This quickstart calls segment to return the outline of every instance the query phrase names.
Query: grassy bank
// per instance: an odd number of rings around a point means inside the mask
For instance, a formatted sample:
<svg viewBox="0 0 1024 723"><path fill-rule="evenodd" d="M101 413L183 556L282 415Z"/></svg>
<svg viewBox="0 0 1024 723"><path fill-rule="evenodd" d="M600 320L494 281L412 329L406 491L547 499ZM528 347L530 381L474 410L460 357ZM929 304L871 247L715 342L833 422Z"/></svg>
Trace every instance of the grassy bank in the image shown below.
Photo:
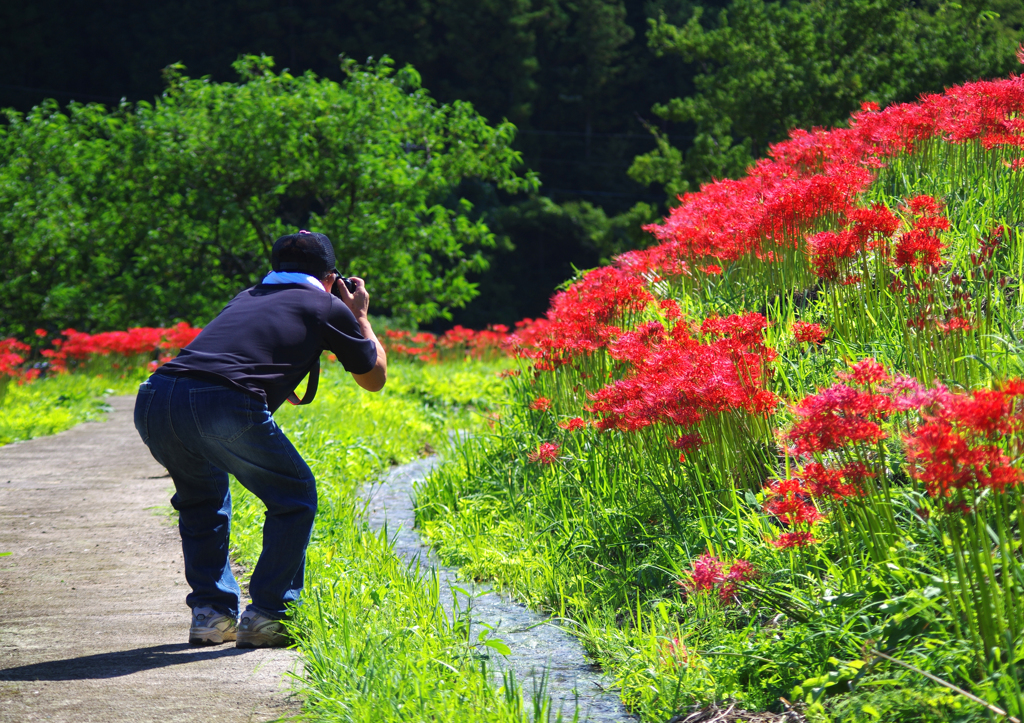
<svg viewBox="0 0 1024 723"><path fill-rule="evenodd" d="M687 198L655 232L662 244L586 274L555 299L546 319L520 331L522 364L495 432L476 437L419 488L418 519L446 562L462 565L467 575L493 580L533 605L575 620L585 644L619 680L624 700L647 721L663 721L713 702L779 712L795 707L817 721L962 721L999 719L1024 713L1024 567L1021 554L1022 484L1024 277L1024 175L1020 167L1021 79L966 87L882 112L867 107L846 130L796 134L741 180L718 182Z"/></svg>

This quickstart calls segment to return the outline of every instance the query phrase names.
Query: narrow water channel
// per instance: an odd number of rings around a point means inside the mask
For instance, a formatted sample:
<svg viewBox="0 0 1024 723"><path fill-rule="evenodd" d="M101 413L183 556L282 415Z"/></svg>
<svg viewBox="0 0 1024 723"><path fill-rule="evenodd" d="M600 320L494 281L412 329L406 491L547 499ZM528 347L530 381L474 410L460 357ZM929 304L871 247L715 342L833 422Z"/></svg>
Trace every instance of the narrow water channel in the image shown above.
<svg viewBox="0 0 1024 723"><path fill-rule="evenodd" d="M438 462L436 456L394 468L378 485L363 490L370 526L377 531L387 525L388 535L394 540L396 553L411 563L418 561L426 573L433 567L440 582L442 604L450 617L456 601L460 610L467 610L467 597L455 588L466 590L471 600L471 640L483 630L491 629L494 636L507 644L512 652L506 657L492 651L491 660L499 670L512 670L527 698L543 683L556 711L561 710L565 721L571 721L577 708L580 722L600 723L638 720L625 710L617 694L609 689L610 681L588 658L576 639L554 620L536 613L496 592L489 585L458 580L457 569L442 565L431 548L423 544L414 528L414 515L412 501L413 485L427 475Z"/></svg>

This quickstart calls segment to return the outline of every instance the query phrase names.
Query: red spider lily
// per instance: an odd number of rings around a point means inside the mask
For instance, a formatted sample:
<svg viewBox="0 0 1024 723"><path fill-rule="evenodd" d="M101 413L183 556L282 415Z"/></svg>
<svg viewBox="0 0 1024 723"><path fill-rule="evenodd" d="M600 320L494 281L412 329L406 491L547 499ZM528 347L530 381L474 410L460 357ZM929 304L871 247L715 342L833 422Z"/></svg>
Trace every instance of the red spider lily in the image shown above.
<svg viewBox="0 0 1024 723"><path fill-rule="evenodd" d="M1024 396L1024 379L1018 378L1011 378L1002 383L1000 390L1002 392L1009 397Z"/></svg>
<svg viewBox="0 0 1024 723"><path fill-rule="evenodd" d="M974 324L970 321L962 317L954 316L949 319L948 322L938 324L939 329L945 332L968 331L974 328Z"/></svg>
<svg viewBox="0 0 1024 723"><path fill-rule="evenodd" d="M664 314L667 320L672 321L679 319L682 315L682 313L678 303L675 299L665 299L658 302L658 305Z"/></svg>
<svg viewBox="0 0 1024 723"><path fill-rule="evenodd" d="M571 432L580 430L587 426L587 422L580 417L575 417L558 423L559 427Z"/></svg>
<svg viewBox="0 0 1024 723"><path fill-rule="evenodd" d="M914 222L914 228L929 231L945 231L950 229L950 222L946 217L940 216L926 216Z"/></svg>
<svg viewBox="0 0 1024 723"><path fill-rule="evenodd" d="M691 658L691 651L677 638L672 638L671 640L667 640L663 643L661 653L659 657L662 664L683 665L689 665Z"/></svg>
<svg viewBox="0 0 1024 723"><path fill-rule="evenodd" d="M890 212L880 212L872 218L856 207L857 198L871 180L870 170L883 166L889 158L913 151L919 142L938 137L955 144L979 140L984 147L1024 147L1024 123L1019 119L1024 108L1024 79L1016 76L1005 79L972 83L948 89L943 95L925 95L918 103L893 105L880 112L875 104L864 104L847 128L828 130L792 130L790 140L771 146L768 159L757 162L744 179L718 181L684 197L663 224L645 227L661 242L661 246L618 258L617 263L623 268L671 276L685 273L687 262L710 258L733 260L749 255L770 263L777 258L774 250L798 245L801 235L825 217L852 223L848 230L864 244L872 234L876 243L883 242L899 226ZM934 250L917 237L905 238L901 261L927 263ZM929 197L915 197L906 204L912 213L936 217L940 205ZM923 225L935 228L942 222L931 220ZM827 261L819 267L828 274Z"/></svg>
<svg viewBox="0 0 1024 723"><path fill-rule="evenodd" d="M552 464L556 461L560 448L558 444L549 442L539 444L537 450L528 454L528 460L532 463L538 463L547 465Z"/></svg>
<svg viewBox="0 0 1024 723"><path fill-rule="evenodd" d="M900 220L898 216L885 206L876 203L867 208L855 208L847 215L852 224L850 229L859 242L868 248L876 248L881 246L883 242L894 234L900 226Z"/></svg>
<svg viewBox="0 0 1024 723"><path fill-rule="evenodd" d="M785 549L810 546L819 542L810 531L795 531L782 534L777 538L769 542L774 546L781 549Z"/></svg>
<svg viewBox="0 0 1024 723"><path fill-rule="evenodd" d="M542 396L535 399L529 406L530 409L540 411L548 411L551 406L551 400Z"/></svg>
<svg viewBox="0 0 1024 723"><path fill-rule="evenodd" d="M680 450L679 458L679 462L682 463L686 461L686 451L700 447L703 443L703 439L700 434L685 434L678 437L669 439L669 444L674 448Z"/></svg>
<svg viewBox="0 0 1024 723"><path fill-rule="evenodd" d="M18 384L22 385L30 383L34 381L40 377L42 372L39 368L32 368L25 371L18 379Z"/></svg>
<svg viewBox="0 0 1024 723"><path fill-rule="evenodd" d="M507 327L503 325L493 325L484 330L477 331L457 325L439 337L429 332L413 332L401 330L385 330L383 343L389 353L429 363L436 362L440 356L467 357L475 359L492 358L511 351L514 340Z"/></svg>
<svg viewBox="0 0 1024 723"><path fill-rule="evenodd" d="M12 338L0 340L0 376L4 376L15 377L20 375L20 366L24 361L24 357L18 352L26 352L30 351L30 346Z"/></svg>
<svg viewBox="0 0 1024 723"><path fill-rule="evenodd" d="M610 266L593 270L566 291L556 294L545 319L518 326L512 345L518 355L542 360L546 367L555 368L577 356L590 354L607 346L608 342L623 332L611 322L620 316L643 309L654 297L646 290L644 279L615 266Z"/></svg>
<svg viewBox="0 0 1024 723"><path fill-rule="evenodd" d="M947 496L955 489L973 489L990 488L1000 491L1009 486L1015 486L1022 481L1022 472L1012 466L1010 460L1002 450L991 444L979 444L970 439L969 435L958 432L951 423L941 421L934 421L922 425L906 438L907 455L914 477L925 483L928 491L933 496Z"/></svg>
<svg viewBox="0 0 1024 723"><path fill-rule="evenodd" d="M822 279L831 281L839 278L840 272L838 261L853 258L860 249L861 245L854 234L850 231L839 232L825 231L808 238L807 243L811 264L815 274Z"/></svg>
<svg viewBox="0 0 1024 723"><path fill-rule="evenodd" d="M795 321L792 328L795 340L799 343L819 344L823 343L828 334L828 330L815 323L799 321Z"/></svg>
<svg viewBox="0 0 1024 723"><path fill-rule="evenodd" d="M727 579L733 582L745 582L754 579L758 574L757 570L748 561L741 559L735 559L731 565L726 575Z"/></svg>
<svg viewBox="0 0 1024 723"><path fill-rule="evenodd" d="M161 346L167 349L183 349L195 339L203 329L199 328L193 328L186 322L181 322L165 330L163 335L164 341Z"/></svg>
<svg viewBox="0 0 1024 723"><path fill-rule="evenodd" d="M906 204L909 211L915 215L934 215L938 213L941 208L939 202L931 196L924 195L920 195L906 200Z"/></svg>
<svg viewBox="0 0 1024 723"><path fill-rule="evenodd" d="M788 525L812 525L824 518L809 498L809 490L803 486L802 480L794 477L782 480L775 480L768 485L769 496L764 505L765 511L773 515Z"/></svg>
<svg viewBox="0 0 1024 723"><path fill-rule="evenodd" d="M48 334L47 330L41 328L37 328L34 332L36 336L42 338L42 337L46 337Z"/></svg>
<svg viewBox="0 0 1024 723"><path fill-rule="evenodd" d="M686 434L673 438L669 439L670 446L676 449L683 450L695 449L701 446L705 442L700 434Z"/></svg>
<svg viewBox="0 0 1024 723"><path fill-rule="evenodd" d="M677 581L677 585L686 591L697 592L707 591L712 592L717 590L719 598L724 602L734 602L738 591L738 584L752 579L757 576L757 571L747 560L735 559L726 571L720 559L709 553L705 553L693 561L691 569L688 573L688 581Z"/></svg>
<svg viewBox="0 0 1024 723"><path fill-rule="evenodd" d="M719 589L719 598L724 602L734 602L739 591L738 584L755 578L758 574L755 568L747 561L740 559L735 559L726 574L726 581Z"/></svg>
<svg viewBox="0 0 1024 723"><path fill-rule="evenodd" d="M864 463L856 462L837 468L829 468L819 462L808 462L802 469L800 473L810 495L817 498L841 499L853 496L860 496L866 494L864 486L865 481L876 476Z"/></svg>
<svg viewBox="0 0 1024 723"><path fill-rule="evenodd" d="M601 413L604 417L594 424L600 429L636 430L659 422L688 427L697 423L706 416L730 410L740 410L757 415L765 415L775 408L778 398L763 387L769 373L767 365L775 353L764 345L762 335L766 320L757 313L705 320L700 331L709 339L702 341L691 337L684 326L677 325L670 336L663 336L660 344L649 350L630 375L590 395L592 402L589 411Z"/></svg>
<svg viewBox="0 0 1024 723"><path fill-rule="evenodd" d="M914 228L901 235L897 240L894 257L894 261L897 267L902 268L908 267L910 268L919 267L931 268L940 266L942 261L940 253L946 246L928 229Z"/></svg>
<svg viewBox="0 0 1024 723"><path fill-rule="evenodd" d="M629 362L634 366L639 366L651 352L665 338L665 329L660 322L649 322L638 327L632 331L622 333L608 344L608 352L612 358Z"/></svg>
<svg viewBox="0 0 1024 723"><path fill-rule="evenodd" d="M842 384L837 384L816 394L807 396L794 407L796 421L786 436L794 445L794 450L799 456L838 449L846 445L860 443L873 444L887 437L887 433L880 427L880 422L887 419L892 410L892 401L885 395L861 391Z"/></svg>
<svg viewBox="0 0 1024 723"><path fill-rule="evenodd" d="M695 591L713 590L719 584L726 580L721 561L715 556L709 553L704 553L694 561L689 575L691 588Z"/></svg>
<svg viewBox="0 0 1024 723"><path fill-rule="evenodd" d="M891 380L889 374L885 367L879 363L873 358L866 358L857 362L849 363L850 371L838 374L838 376L841 380L864 386L868 386L877 385L878 383Z"/></svg>
<svg viewBox="0 0 1024 723"><path fill-rule="evenodd" d="M1024 478L999 444L1022 429L1021 410L1016 409L1015 398L1024 387L1020 379L1010 379L1001 390L979 390L966 394L953 394L941 386L933 390L918 392L914 399L924 421L906 436L907 457L913 476L924 483L932 496L949 496L953 490L974 490L989 488L999 491L1019 484Z"/></svg>

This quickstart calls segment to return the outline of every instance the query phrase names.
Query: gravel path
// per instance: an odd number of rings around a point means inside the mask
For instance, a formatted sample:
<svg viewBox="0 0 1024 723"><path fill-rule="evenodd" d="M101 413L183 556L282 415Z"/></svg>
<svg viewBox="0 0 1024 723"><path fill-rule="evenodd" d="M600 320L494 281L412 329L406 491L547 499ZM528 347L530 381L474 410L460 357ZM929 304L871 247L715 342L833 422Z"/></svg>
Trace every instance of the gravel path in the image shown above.
<svg viewBox="0 0 1024 723"><path fill-rule="evenodd" d="M389 536L395 538L395 552L411 563L418 560L421 565L435 567L440 581L444 608L451 615L453 585L466 590L473 594L471 619L473 639L485 625L494 629L494 635L510 646L511 652L506 661L497 653L492 656L501 666L511 668L527 696L547 675L547 687L556 711L560 708L570 721L578 703L581 721L604 722L638 720L626 711L616 693L608 690L609 682L588 658L578 642L552 619L542 616L491 590L490 586L457 580L457 569L443 566L431 549L423 544L415 531L412 501L413 484L430 472L438 459L434 456L393 469L380 485L364 490L363 495L368 501L368 514L371 527L377 531L387 524ZM466 609L466 597L456 592L460 609Z"/></svg>
<svg viewBox="0 0 1024 723"><path fill-rule="evenodd" d="M286 673L297 664L294 652L281 650L237 650L232 644L194 648L187 644L188 615L178 533L162 512L169 509L171 481L142 444L132 424L133 396L109 399L112 410L104 423L85 423L63 433L0 448L0 551L14 553L0 560L0 721L22 721L206 723L266 721L299 713L299 701L289 697Z"/></svg>

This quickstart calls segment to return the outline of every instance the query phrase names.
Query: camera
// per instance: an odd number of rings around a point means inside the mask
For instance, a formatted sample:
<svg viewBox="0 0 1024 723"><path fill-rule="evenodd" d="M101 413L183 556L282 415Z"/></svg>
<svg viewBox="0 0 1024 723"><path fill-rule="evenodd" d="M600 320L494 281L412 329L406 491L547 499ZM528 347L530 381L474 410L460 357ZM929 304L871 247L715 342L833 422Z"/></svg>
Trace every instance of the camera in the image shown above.
<svg viewBox="0 0 1024 723"><path fill-rule="evenodd" d="M334 292L336 296L341 296L337 291L337 282L343 282L350 294L354 294L357 289L356 283L349 278L342 276L339 272L339 277L332 292Z"/></svg>

